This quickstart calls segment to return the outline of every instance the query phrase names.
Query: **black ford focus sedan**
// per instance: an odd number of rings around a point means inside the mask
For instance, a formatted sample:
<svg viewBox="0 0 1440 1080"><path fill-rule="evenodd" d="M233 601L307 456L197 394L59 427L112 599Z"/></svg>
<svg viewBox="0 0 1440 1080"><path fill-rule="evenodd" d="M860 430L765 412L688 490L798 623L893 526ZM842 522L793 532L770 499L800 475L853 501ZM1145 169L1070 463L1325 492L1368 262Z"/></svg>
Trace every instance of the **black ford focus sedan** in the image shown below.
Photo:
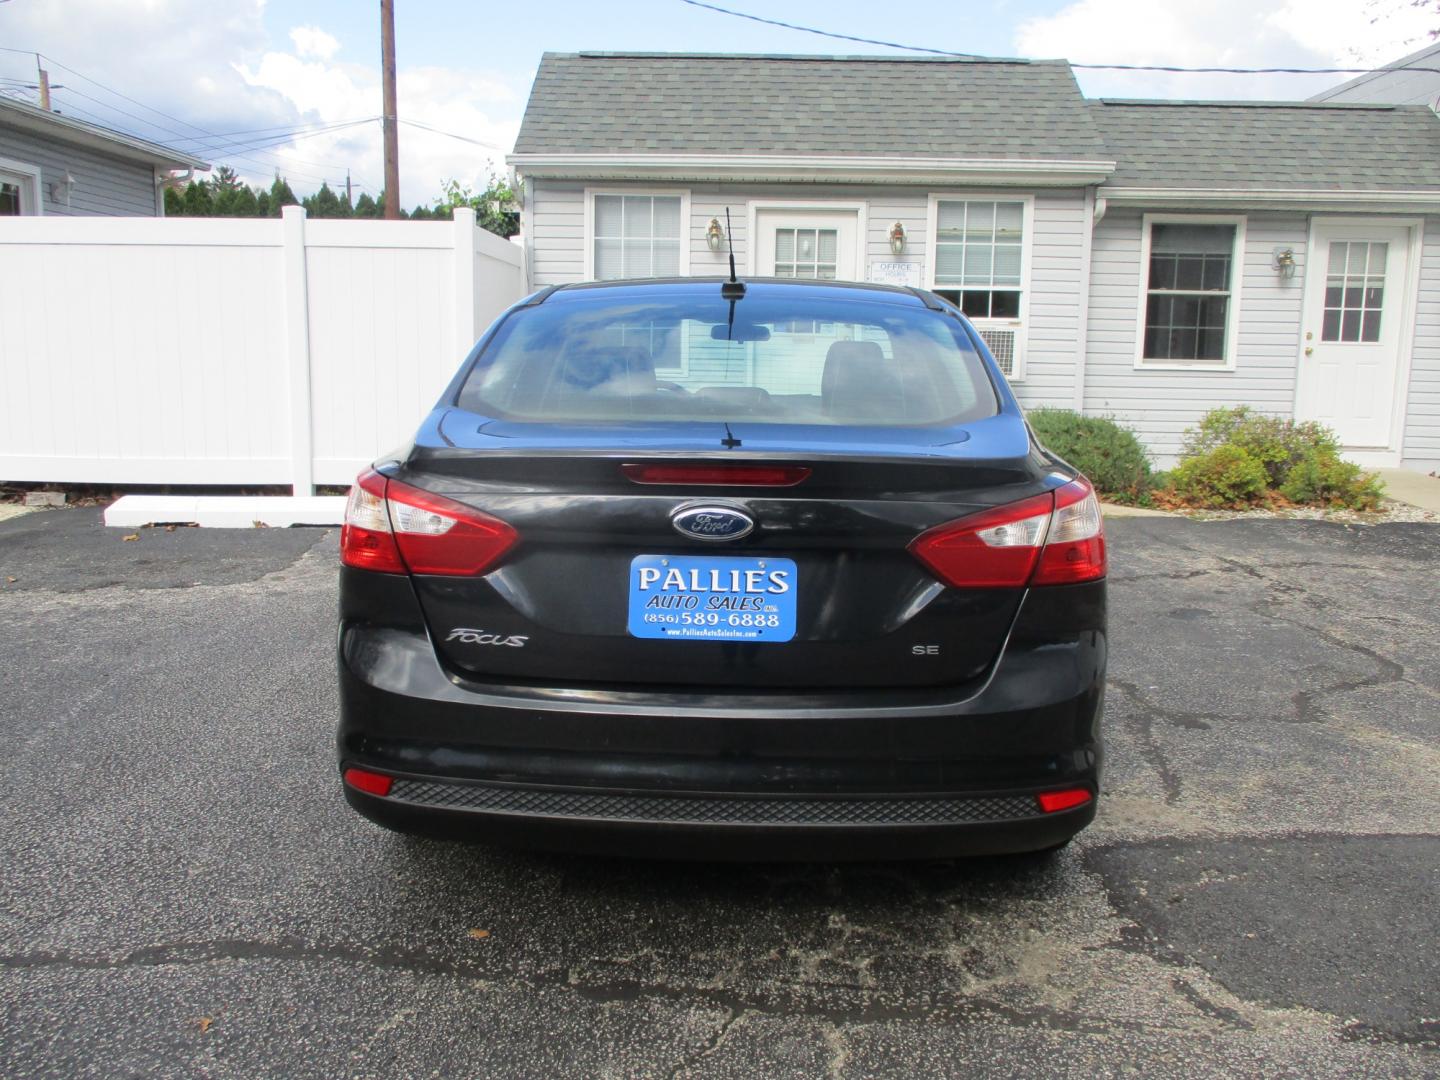
<svg viewBox="0 0 1440 1080"><path fill-rule="evenodd" d="M346 798L359 813L396 830L502 839L539 847L662 856L834 859L940 856L1056 849L1096 814L1106 642L1106 554L1099 506L1087 480L1038 444L981 337L957 309L925 291L815 282L690 279L552 287L516 304L484 335L411 443L357 478L341 539L339 765Z"/></svg>

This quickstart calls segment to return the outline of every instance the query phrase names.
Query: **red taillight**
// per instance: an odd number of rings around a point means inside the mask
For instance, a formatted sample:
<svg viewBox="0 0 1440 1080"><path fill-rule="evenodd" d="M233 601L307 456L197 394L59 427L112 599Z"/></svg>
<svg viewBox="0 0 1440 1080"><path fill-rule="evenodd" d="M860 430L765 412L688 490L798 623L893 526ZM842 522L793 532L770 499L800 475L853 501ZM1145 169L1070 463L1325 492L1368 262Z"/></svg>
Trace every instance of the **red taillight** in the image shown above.
<svg viewBox="0 0 1440 1080"><path fill-rule="evenodd" d="M1091 790L1084 788L1075 788L1052 792L1038 793L1037 800L1041 811L1045 813L1053 813L1082 806L1090 802L1092 798Z"/></svg>
<svg viewBox="0 0 1440 1080"><path fill-rule="evenodd" d="M518 533L508 524L458 502L386 477L371 470L359 477L351 493L341 540L341 557L345 565L384 572L473 577L489 569L518 541Z"/></svg>
<svg viewBox="0 0 1440 1080"><path fill-rule="evenodd" d="M1046 493L936 527L917 537L909 549L944 582L955 587L1022 587L1028 583L1034 571L1053 509L1053 495Z"/></svg>
<svg viewBox="0 0 1440 1080"><path fill-rule="evenodd" d="M1098 503L1088 482L1078 479L1051 493L1035 496L936 527L914 539L908 549L944 583L959 588L1017 588L1032 585L1071 583L1100 579L1106 572L1103 532Z"/></svg>
<svg viewBox="0 0 1440 1080"><path fill-rule="evenodd" d="M368 470L358 477L350 492L340 543L341 560L344 565L380 572L402 574L406 572L390 524L389 516L385 503L387 478L373 470Z"/></svg>
<svg viewBox="0 0 1440 1080"><path fill-rule="evenodd" d="M795 486L808 478L812 471L808 466L762 466L669 465L625 464L620 468L624 476L636 483L658 485L697 486Z"/></svg>
<svg viewBox="0 0 1440 1080"><path fill-rule="evenodd" d="M1059 488L1055 493L1055 511L1032 585L1049 585L1091 581L1105 576L1107 568L1102 518L1098 502L1089 483L1076 481Z"/></svg>
<svg viewBox="0 0 1440 1080"><path fill-rule="evenodd" d="M343 776L344 782L358 790L373 795L383 797L388 796L394 781L393 777L358 768L352 767L345 770Z"/></svg>

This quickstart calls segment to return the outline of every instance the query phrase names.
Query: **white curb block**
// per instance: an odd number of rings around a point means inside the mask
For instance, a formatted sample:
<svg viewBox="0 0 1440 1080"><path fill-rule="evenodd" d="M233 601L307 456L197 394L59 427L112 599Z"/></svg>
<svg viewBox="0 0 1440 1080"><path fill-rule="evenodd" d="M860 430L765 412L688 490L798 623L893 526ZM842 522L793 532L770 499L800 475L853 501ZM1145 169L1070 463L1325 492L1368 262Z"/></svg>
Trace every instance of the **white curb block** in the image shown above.
<svg viewBox="0 0 1440 1080"><path fill-rule="evenodd" d="M286 527L298 525L331 526L343 524L347 496L213 496L125 495L104 510L104 523L108 526L132 528L155 524L195 523L203 527L222 528Z"/></svg>

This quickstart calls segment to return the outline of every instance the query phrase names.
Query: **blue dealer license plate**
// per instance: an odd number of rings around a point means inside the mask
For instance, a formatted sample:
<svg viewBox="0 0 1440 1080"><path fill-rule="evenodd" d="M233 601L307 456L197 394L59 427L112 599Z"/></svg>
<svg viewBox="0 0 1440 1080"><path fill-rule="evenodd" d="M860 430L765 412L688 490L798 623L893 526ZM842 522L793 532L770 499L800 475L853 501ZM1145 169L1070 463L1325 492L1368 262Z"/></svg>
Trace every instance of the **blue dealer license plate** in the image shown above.
<svg viewBox="0 0 1440 1080"><path fill-rule="evenodd" d="M792 560L766 557L696 557L640 555L631 562L628 619L628 633L638 638L783 642L793 639L796 631L796 566Z"/></svg>

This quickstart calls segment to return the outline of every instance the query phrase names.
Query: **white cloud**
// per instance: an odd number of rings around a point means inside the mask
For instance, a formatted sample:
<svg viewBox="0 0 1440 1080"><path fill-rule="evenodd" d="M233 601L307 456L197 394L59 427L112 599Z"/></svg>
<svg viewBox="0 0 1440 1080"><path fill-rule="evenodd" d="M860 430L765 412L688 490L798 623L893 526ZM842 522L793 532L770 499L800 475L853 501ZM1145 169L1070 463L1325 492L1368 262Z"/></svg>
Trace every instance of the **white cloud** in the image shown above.
<svg viewBox="0 0 1440 1080"><path fill-rule="evenodd" d="M1368 5L1354 0L1214 0L1202 5L1176 0L1077 0L1051 15L1027 19L1017 28L1015 40L1019 55L1062 57L1078 62L1205 67L1345 67L1377 65L1418 47L1427 15L1404 0L1373 0ZM1266 98L1304 98L1349 76L1221 75L1081 71L1076 73L1087 93L1096 96Z"/></svg>
<svg viewBox="0 0 1440 1080"><path fill-rule="evenodd" d="M437 67L401 68L397 75L398 112L404 118L494 146L487 148L401 123L399 131L401 201L407 208L434 199L445 179L456 179L473 186L482 185L487 172L504 173L503 159L518 131L517 104L520 97L501 81L483 73ZM337 123L380 114L381 92L378 67L340 63L278 51L266 52L255 66L237 65L236 69L251 87L273 91L317 124ZM331 133L321 133L276 154L313 172L316 159L351 162L353 173L374 195L383 181L383 140L378 122ZM326 177L334 184L344 172ZM497 106L511 116L496 116Z"/></svg>
<svg viewBox="0 0 1440 1080"><path fill-rule="evenodd" d="M290 36L297 54L302 57L313 57L323 60L329 60L339 48L339 41L334 37L320 28L312 26L300 26L290 29Z"/></svg>
<svg viewBox="0 0 1440 1080"><path fill-rule="evenodd" d="M193 151L210 161L230 164L253 183L267 184L278 167L299 194L311 191L324 179L343 183L346 167L375 194L383 180L380 123L315 135L286 146L250 148L260 135L232 135L230 145L201 133L251 132L262 128L280 131L375 116L382 112L378 64L342 63L343 42L321 25L300 25L276 42L264 25L264 0L144 0L143 5L105 0L47 0L0 5L7 46L39 50L74 70L50 67L58 107L73 115ZM476 185L491 166L503 172L503 155L514 143L524 91L483 70L406 66L403 55L398 75L399 115L501 147L495 151L401 125L401 200L408 207L434 199L446 177ZM34 57L0 52L0 75L34 79ZM112 90L164 111L167 118L115 95Z"/></svg>

